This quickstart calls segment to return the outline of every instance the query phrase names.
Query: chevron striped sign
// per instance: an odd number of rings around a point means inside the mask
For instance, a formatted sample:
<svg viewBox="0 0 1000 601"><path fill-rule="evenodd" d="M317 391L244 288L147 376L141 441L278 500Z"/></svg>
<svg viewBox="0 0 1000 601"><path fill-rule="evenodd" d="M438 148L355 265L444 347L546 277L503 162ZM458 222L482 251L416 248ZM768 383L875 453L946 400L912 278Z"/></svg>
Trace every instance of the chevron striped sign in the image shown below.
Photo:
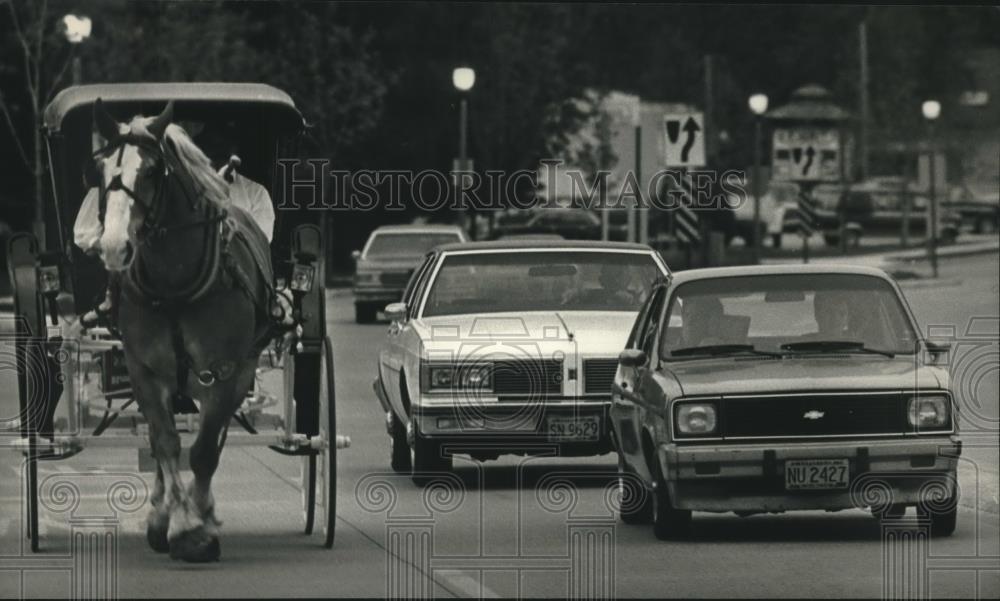
<svg viewBox="0 0 1000 601"><path fill-rule="evenodd" d="M800 191L798 195L798 222L800 234L806 237L811 236L816 230L818 226L818 216L814 200L805 192Z"/></svg>
<svg viewBox="0 0 1000 601"><path fill-rule="evenodd" d="M688 174L684 173L680 179L682 196L681 200L674 213L675 235L683 242L689 245L699 244L701 239L700 232L699 217L692 208L694 196L693 191L693 185Z"/></svg>

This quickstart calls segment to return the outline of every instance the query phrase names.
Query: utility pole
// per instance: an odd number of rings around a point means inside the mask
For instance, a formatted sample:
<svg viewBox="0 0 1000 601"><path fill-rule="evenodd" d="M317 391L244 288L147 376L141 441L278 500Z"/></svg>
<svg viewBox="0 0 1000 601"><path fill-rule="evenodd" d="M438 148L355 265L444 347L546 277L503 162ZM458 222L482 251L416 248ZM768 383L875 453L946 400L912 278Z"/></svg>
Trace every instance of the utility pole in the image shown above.
<svg viewBox="0 0 1000 601"><path fill-rule="evenodd" d="M867 23L863 20L859 23L858 34L859 38L860 80L859 84L860 124L859 147L859 170L860 179L864 180L868 177L869 154L868 137L869 117L869 106L868 83L869 79L868 66Z"/></svg>

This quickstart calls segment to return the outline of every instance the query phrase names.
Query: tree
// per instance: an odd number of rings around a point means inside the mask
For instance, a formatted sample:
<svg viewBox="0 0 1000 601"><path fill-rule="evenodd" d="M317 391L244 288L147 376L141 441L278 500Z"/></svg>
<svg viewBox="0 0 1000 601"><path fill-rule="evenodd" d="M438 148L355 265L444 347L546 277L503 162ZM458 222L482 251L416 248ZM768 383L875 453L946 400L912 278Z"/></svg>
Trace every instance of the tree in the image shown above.
<svg viewBox="0 0 1000 601"><path fill-rule="evenodd" d="M48 0L0 0L11 26L1 44L8 48L16 48L11 55L19 57L21 65L19 76L10 78L19 83L12 94L0 88L0 107L5 125L10 134L17 157L31 176L34 202L33 229L44 247L43 207L44 203L45 168L40 120L41 112L64 80L74 52L73 45L67 44L56 27L56 16L50 12Z"/></svg>

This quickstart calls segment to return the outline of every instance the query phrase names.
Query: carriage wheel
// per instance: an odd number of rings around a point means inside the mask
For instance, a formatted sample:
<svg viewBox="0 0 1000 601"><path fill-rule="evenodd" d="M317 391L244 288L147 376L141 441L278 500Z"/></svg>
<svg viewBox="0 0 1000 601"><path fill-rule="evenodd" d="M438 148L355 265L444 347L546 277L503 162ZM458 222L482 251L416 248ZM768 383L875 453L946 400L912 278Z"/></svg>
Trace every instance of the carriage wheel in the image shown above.
<svg viewBox="0 0 1000 601"><path fill-rule="evenodd" d="M320 455L320 461L323 480L322 487L322 507L324 511L324 547L332 548L335 536L337 477L337 438L335 400L335 378L332 344L328 336L323 337L323 370L320 377L320 437L327 445Z"/></svg>
<svg viewBox="0 0 1000 601"><path fill-rule="evenodd" d="M337 453L334 372L332 345L326 336L321 349L318 394L319 407L318 436L325 446L315 454L302 457L302 484L305 526L305 534L311 534L314 528L317 505L321 511L324 537L324 547L331 548L335 539Z"/></svg>
<svg viewBox="0 0 1000 601"><path fill-rule="evenodd" d="M39 251L37 240L32 234L25 232L12 235L7 243L7 256L8 276L13 288L16 338L15 347L19 401L20 435L28 444L24 454L27 464L25 483L26 523L25 533L30 542L31 552L39 551L39 538L38 475L37 471L38 449L37 425L40 421L37 415L40 408L29 406L33 398L29 393L29 388L37 389L40 384L38 367L47 365L34 354L41 349L27 340L36 340L44 334L44 317L41 309L37 280L36 262Z"/></svg>

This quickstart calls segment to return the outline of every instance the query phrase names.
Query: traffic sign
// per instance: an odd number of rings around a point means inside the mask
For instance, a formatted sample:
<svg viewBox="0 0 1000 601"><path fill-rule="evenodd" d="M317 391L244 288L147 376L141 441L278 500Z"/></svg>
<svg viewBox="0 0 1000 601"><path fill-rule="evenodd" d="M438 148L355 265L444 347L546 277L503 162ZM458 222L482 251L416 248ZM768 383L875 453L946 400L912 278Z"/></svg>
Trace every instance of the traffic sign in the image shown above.
<svg viewBox="0 0 1000 601"><path fill-rule="evenodd" d="M681 199L674 213L674 222L675 234L681 241L690 246L697 245L701 239L698 215L691 209L694 197L692 183L689 176L685 172L680 179Z"/></svg>
<svg viewBox="0 0 1000 601"><path fill-rule="evenodd" d="M798 195L797 204L797 213L798 229L801 235L805 238L811 237L818 227L818 216L815 203L806 191L800 191Z"/></svg>
<svg viewBox="0 0 1000 601"><path fill-rule="evenodd" d="M665 163L666 167L700 167L706 165L704 137L705 138L703 114L699 112L664 114Z"/></svg>
<svg viewBox="0 0 1000 601"><path fill-rule="evenodd" d="M795 128L776 128L773 133L772 144L773 151L772 160L773 172L772 179L779 181L840 181L840 144L837 129L828 127L797 127Z"/></svg>

